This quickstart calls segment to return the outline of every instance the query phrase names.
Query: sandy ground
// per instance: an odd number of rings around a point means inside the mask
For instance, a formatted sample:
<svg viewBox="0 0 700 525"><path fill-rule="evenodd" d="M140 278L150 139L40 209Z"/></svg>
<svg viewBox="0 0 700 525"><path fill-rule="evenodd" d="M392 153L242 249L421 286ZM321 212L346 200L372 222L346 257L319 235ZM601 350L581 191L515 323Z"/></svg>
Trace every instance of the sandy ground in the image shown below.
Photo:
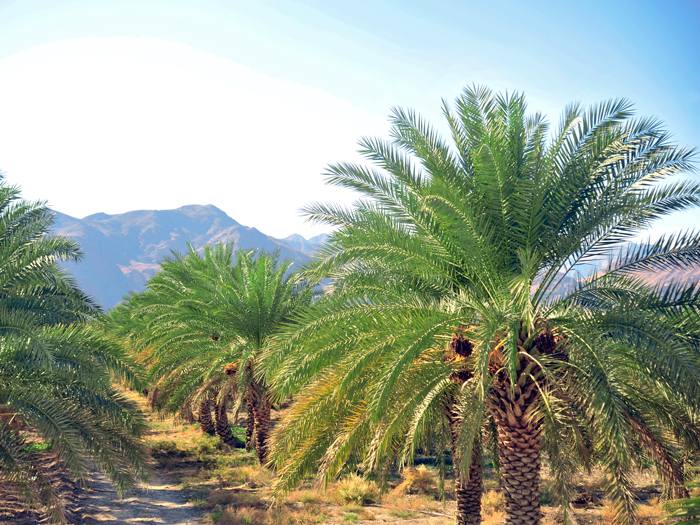
<svg viewBox="0 0 700 525"><path fill-rule="evenodd" d="M129 497L122 499L118 498L115 491L105 476L98 474L89 484L89 489L85 491L83 503L84 511L80 525L106 524L181 525L198 524L203 515L202 511L193 507L187 503L186 494L176 485L169 483L164 477L156 477L148 487L139 489Z"/></svg>

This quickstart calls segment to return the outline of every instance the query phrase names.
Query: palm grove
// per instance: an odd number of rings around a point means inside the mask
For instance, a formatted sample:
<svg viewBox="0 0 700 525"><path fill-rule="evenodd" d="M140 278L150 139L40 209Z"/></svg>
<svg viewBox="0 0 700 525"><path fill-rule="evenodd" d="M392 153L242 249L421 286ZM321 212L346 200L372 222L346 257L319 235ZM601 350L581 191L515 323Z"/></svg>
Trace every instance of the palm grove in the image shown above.
<svg viewBox="0 0 700 525"><path fill-rule="evenodd" d="M700 447L700 361L697 282L646 283L644 273L684 269L700 263L700 237L692 230L641 243L639 234L670 213L695 208L700 200L700 186L683 175L692 171L693 151L674 145L659 120L633 117L630 104L621 99L586 108L570 104L553 132L541 114L528 115L523 95L499 95L478 86L464 90L453 106L444 105L451 144L412 111L394 110L390 140L364 139L359 144L370 166L343 163L328 167L327 182L356 191L361 197L351 208L316 203L305 210L309 219L333 227L333 234L313 260L295 274L273 255L234 251L232 246L217 246L168 258L146 289L103 318L55 266L57 258L76 257L71 241L47 236L47 212L29 235L12 223L12 195L3 212L4 265L18 276L3 280L5 324L0 368L7 385L0 394L5 412L1 429L2 475L29 488L18 467L27 430L38 431L80 478L86 470L61 435L19 394L30 371L42 370L38 392L54 393L68 368L73 382L91 381L91 394L62 398L59 409L75 406L118 447L107 449L84 438L82 446L125 488L145 473L138 435L143 431L142 416L112 389L109 379L135 382L142 366L154 408L199 421L203 430L217 433L228 446L255 448L261 463L277 470L275 488L280 497L311 474L324 484L349 470L384 479L393 468L410 464L418 451L434 456L441 477L454 465L457 524L480 523L483 459L488 456L499 471L509 524L540 523L540 469L546 460L566 516L572 475L595 464L606 470L608 495L614 503L618 523L632 523L635 510L631 474L641 460L653 461L670 497L687 498L686 482ZM245 403L249 416L246 437L233 436L226 411L232 403L234 415ZM293 398L288 415L270 432L270 406ZM23 257L48 242L71 247L46 252L42 267ZM121 452L118 470L100 457ZM321 281L328 292L313 296ZM30 361L44 368L21 368Z"/></svg>

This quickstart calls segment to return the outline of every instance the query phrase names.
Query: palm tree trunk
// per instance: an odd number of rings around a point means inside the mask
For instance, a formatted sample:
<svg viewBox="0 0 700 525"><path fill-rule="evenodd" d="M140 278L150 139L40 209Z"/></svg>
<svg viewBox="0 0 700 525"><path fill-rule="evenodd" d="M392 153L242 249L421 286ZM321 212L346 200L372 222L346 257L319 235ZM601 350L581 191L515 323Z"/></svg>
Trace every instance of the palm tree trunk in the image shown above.
<svg viewBox="0 0 700 525"><path fill-rule="evenodd" d="M189 403L187 403L182 406L178 412L179 419L188 424L192 424L197 420L192 410L192 405Z"/></svg>
<svg viewBox="0 0 700 525"><path fill-rule="evenodd" d="M228 400L229 396L224 396L215 406L214 414L215 414L216 423L215 427L216 433L222 439L223 443L232 448L245 448L245 443L238 438L232 433L227 414Z"/></svg>
<svg viewBox="0 0 700 525"><path fill-rule="evenodd" d="M455 525L477 525L481 523L481 503L483 487L482 465L477 438L474 444L469 470L468 479L462 479L460 464L460 452L458 447L459 435L459 421L456 416L453 399L444 411L449 424L451 441L451 447L455 477L455 487L457 506L455 517Z"/></svg>
<svg viewBox="0 0 700 525"><path fill-rule="evenodd" d="M211 411L211 399L206 399L200 402L198 413L198 418L202 432L214 435L215 431L215 427L212 420Z"/></svg>
<svg viewBox="0 0 700 525"><path fill-rule="evenodd" d="M532 525L539 524L541 520L540 499L541 437L539 425L531 421L530 416L537 404L539 393L536 383L531 381L523 388L516 386L513 393L508 382L503 381L494 388L495 395L491 398L490 407L498 428L498 448L506 507L506 524L521 525Z"/></svg>
<svg viewBox="0 0 700 525"><path fill-rule="evenodd" d="M268 454L268 444L270 429L270 415L271 405L268 394L261 392L263 386L255 383L248 389L249 401L252 408L255 421L255 432L256 450L259 460L260 465L265 466L267 462Z"/></svg>
<svg viewBox="0 0 700 525"><path fill-rule="evenodd" d="M154 411L159 400L159 387L157 386L150 390L149 390L147 398L149 408Z"/></svg>
<svg viewBox="0 0 700 525"><path fill-rule="evenodd" d="M251 451L254 447L255 428L254 405L257 401L257 395L252 391L253 387L252 386L248 388L246 395L246 410L247 414L245 447L247 451Z"/></svg>

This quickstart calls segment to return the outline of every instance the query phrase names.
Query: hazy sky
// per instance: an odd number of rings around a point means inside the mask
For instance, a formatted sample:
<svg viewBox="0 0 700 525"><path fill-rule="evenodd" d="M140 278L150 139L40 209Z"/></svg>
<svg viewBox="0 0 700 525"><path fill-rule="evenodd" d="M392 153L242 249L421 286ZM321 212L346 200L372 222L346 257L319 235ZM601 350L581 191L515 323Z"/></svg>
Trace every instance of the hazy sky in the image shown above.
<svg viewBox="0 0 700 525"><path fill-rule="evenodd" d="M119 213L136 209L167 209L189 204L214 204L238 221L280 238L296 232L308 236L323 231L304 223L298 208L311 201L351 201L348 195L325 187L320 174L329 162L356 159L356 142L362 135L386 135L386 118L392 106L412 107L441 127L440 98L452 101L466 84L486 84L497 90L525 91L532 111L541 110L555 123L565 104L575 100L590 103L613 97L628 97L641 114L660 116L680 144L700 147L700 1L464 2L200 1L0 1L0 167L10 182L21 184L26 198L47 199L54 209L78 217L98 212ZM700 224L700 212L665 222L667 228Z"/></svg>

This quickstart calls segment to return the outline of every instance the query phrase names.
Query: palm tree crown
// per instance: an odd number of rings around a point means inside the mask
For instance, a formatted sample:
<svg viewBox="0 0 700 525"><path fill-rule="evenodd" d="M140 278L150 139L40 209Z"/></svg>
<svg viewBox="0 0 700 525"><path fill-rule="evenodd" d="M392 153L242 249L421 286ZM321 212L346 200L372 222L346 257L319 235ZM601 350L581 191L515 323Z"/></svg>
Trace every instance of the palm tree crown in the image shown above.
<svg viewBox="0 0 700 525"><path fill-rule="evenodd" d="M635 512L629 473L637 450L651 454L668 486L676 489L684 480L668 449L678 444L696 448L700 442L696 419L700 403L700 362L697 330L698 290L695 281L650 287L639 273L683 268L700 263L700 235L691 231L636 245L638 235L662 216L699 205L700 185L687 179L671 180L672 176L692 169L693 152L673 145L659 120L633 117L630 104L624 100L610 101L585 110L576 103L565 108L559 128L553 134L541 114L527 115L523 95L495 95L487 88L467 88L452 107L443 106L454 144L450 145L413 111L393 110L392 140L362 139L361 151L377 168L344 163L329 167L328 183L357 191L363 197L350 209L316 203L305 210L311 219L337 228L306 275L333 280L333 293L301 318L297 329L291 330L285 352L269 357L270 377L280 397L294 393L298 402L324 406L304 421L292 417L274 437L280 491L294 484L318 458L329 467L320 473L330 477L359 453L366 467L377 467L379 458L411 457L406 451L447 426L439 420L447 412L461 467L461 486L469 482L478 447L494 443L504 482L508 523L539 523L539 473L542 451L550 458L560 496L565 499L570 473L596 459L605 467L620 522ZM594 267L601 258L610 261L602 272ZM474 514L457 522L475 522Z"/></svg>
<svg viewBox="0 0 700 525"><path fill-rule="evenodd" d="M265 383L255 376L260 352L267 347L284 322L309 301L312 291L290 271L291 261L280 262L277 254L257 253L243 250L233 251L233 245L206 246L202 257L192 246L185 256L175 254L162 262L162 270L149 281L147 290L131 296L126 304L115 310L111 317L111 326L144 361L148 366L151 382L158 385L162 407L174 413L196 402L204 402L203 416L208 417L210 395L216 394L217 416L226 418L226 402L238 391L246 393L249 420L248 447L255 434L260 461L264 464L267 458L267 438L270 406ZM217 430L233 443L227 418L225 424L217 420Z"/></svg>

